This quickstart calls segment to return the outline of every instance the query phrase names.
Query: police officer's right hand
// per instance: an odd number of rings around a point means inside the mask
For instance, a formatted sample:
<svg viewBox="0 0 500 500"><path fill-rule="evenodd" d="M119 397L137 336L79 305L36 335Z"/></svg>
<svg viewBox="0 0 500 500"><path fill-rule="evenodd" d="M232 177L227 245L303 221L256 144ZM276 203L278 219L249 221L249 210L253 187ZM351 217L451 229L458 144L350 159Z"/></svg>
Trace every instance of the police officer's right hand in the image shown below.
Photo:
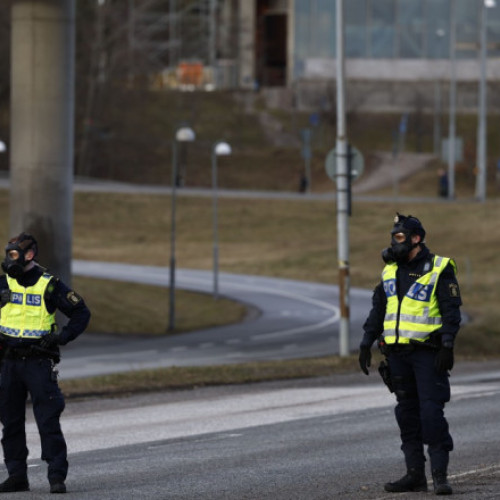
<svg viewBox="0 0 500 500"><path fill-rule="evenodd" d="M369 375L368 367L370 367L371 363L371 347L362 346L360 347L359 358L359 364L362 371L367 375Z"/></svg>

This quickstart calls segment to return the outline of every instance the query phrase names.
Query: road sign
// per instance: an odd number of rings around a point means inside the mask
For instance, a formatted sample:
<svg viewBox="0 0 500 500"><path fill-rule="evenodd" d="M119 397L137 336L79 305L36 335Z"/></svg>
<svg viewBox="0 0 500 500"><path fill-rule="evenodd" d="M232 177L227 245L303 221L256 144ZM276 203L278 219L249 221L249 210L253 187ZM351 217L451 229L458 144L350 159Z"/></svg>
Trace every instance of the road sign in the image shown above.
<svg viewBox="0 0 500 500"><path fill-rule="evenodd" d="M309 122L313 127L317 127L320 123L320 117L319 113L311 113L309 117Z"/></svg>
<svg viewBox="0 0 500 500"><path fill-rule="evenodd" d="M364 159L362 153L356 148L351 146L350 150L351 154L351 181L353 181L360 177L364 170ZM325 169L328 176L336 183L337 165L337 154L335 148L332 148L329 152L326 157L325 164Z"/></svg>

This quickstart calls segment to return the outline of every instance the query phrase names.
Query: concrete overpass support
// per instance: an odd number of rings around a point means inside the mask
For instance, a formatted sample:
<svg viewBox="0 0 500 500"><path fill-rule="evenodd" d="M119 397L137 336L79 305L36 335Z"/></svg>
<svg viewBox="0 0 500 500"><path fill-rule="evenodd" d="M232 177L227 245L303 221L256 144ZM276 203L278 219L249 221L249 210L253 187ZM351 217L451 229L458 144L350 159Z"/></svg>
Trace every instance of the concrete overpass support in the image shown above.
<svg viewBox="0 0 500 500"><path fill-rule="evenodd" d="M12 13L11 102L11 149L10 164L11 186L10 209L10 232L13 236L23 230L33 234L38 240L40 248L39 261L68 284L70 279L73 202L72 186L73 178L74 104L74 50L75 28L75 0L13 0Z"/></svg>

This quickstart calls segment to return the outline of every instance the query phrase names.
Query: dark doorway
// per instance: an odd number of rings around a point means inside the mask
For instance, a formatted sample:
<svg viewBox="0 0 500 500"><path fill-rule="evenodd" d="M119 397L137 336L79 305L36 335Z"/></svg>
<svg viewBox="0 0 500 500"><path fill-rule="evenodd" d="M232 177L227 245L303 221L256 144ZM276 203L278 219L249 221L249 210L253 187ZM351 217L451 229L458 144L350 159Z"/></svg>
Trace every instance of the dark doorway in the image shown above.
<svg viewBox="0 0 500 500"><path fill-rule="evenodd" d="M286 11L279 9L272 8L273 0L259 0L257 3L257 25L256 42L257 55L256 59L257 63L257 78L259 86L286 86L287 55L287 16Z"/></svg>

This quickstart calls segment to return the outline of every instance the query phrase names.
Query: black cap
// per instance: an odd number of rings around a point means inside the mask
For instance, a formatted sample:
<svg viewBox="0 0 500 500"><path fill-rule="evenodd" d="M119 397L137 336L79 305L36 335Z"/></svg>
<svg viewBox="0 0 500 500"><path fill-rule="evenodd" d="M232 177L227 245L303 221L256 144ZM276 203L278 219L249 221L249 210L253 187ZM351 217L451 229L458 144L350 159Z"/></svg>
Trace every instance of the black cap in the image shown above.
<svg viewBox="0 0 500 500"><path fill-rule="evenodd" d="M420 236L422 241L425 239L426 232L421 223L419 219L411 215L405 216L401 214L397 213L394 219L394 226L392 232L393 234L398 231L405 230L410 232L410 234L416 234Z"/></svg>
<svg viewBox="0 0 500 500"><path fill-rule="evenodd" d="M38 250L38 245L36 239L31 235L27 233L23 232L18 235L10 239L6 248L6 250L12 248L12 246L18 246L21 250L25 251L29 249L33 249L36 257Z"/></svg>

